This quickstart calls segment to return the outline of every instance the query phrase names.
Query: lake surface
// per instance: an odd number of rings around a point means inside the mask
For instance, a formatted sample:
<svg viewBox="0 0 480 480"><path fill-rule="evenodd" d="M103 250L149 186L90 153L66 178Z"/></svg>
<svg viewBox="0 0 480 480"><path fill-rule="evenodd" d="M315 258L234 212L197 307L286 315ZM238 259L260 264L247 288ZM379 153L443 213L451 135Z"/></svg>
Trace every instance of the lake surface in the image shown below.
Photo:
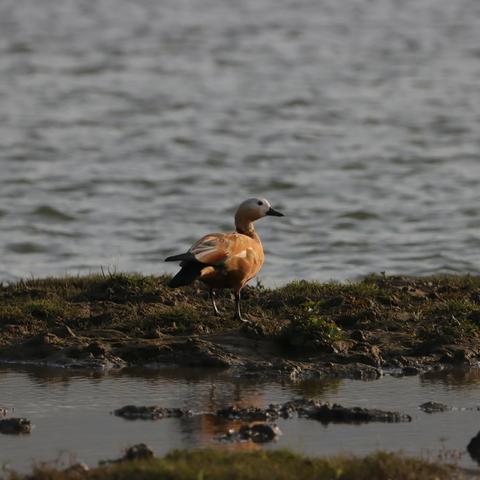
<svg viewBox="0 0 480 480"><path fill-rule="evenodd" d="M26 416L35 426L31 434L22 436L0 435L0 462L22 470L28 470L34 461L59 461L64 465L76 458L94 466L101 459L119 458L126 447L142 441L150 445L159 456L175 448L209 446L246 449L287 447L310 455L324 455L342 453L366 454L380 448L428 458L458 461L461 466L476 467L465 449L469 441L480 429L480 370L430 373L422 376L397 378L387 375L373 382L334 380L275 383L235 378L225 371L203 373L197 369L129 370L105 374L81 372L74 373L59 369L37 368L1 368L0 372L0 406L14 409L9 416ZM247 406L265 406L273 402L282 402L303 396L345 405L397 410L412 415L412 423L348 425L331 424L326 427L317 421L295 418L276 422L284 434L276 442L263 446L247 443L228 445L218 443L218 437L233 425L207 415L231 404ZM113 410L128 404L189 408L195 416L154 421L128 421L110 414ZM434 414L426 414L417 407L427 401L442 402L452 407L452 411Z"/></svg>
<svg viewBox="0 0 480 480"><path fill-rule="evenodd" d="M21 0L7 0L0 3L0 280L68 273L85 273L104 269L153 273L174 272L175 266L162 264L165 256L182 251L205 232L231 229L234 209L246 196L263 195L288 217L262 220L258 225L268 256L260 280L274 286L292 279L348 279L372 272L419 274L477 272L480 260L480 161L480 3L476 0L244 0L204 0L201 5L193 0Z"/></svg>

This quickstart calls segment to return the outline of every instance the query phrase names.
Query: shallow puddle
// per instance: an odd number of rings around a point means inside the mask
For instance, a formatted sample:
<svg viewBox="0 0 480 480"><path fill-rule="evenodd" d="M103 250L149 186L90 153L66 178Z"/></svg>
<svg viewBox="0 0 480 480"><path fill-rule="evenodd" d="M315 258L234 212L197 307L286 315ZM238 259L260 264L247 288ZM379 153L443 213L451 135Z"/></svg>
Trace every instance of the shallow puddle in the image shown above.
<svg viewBox="0 0 480 480"><path fill-rule="evenodd" d="M174 448L189 448L203 446L246 449L269 448L289 448L311 455L323 455L347 452L362 454L381 448L419 456L457 461L461 465L471 467L477 466L465 450L469 441L480 429L480 370L429 373L422 376L398 378L388 375L371 382L351 380L313 380L298 382L264 382L258 379L235 378L227 371L210 371L203 373L197 369L128 370L99 374L42 368L2 368L0 372L0 407L11 409L9 416L22 416L31 420L35 427L29 436L0 435L0 463L22 470L28 469L34 461L57 461L68 463L74 458L94 466L99 459L118 458L125 447L141 442L148 443L159 456ZM330 424L325 426L316 421L296 418L276 421L283 433L276 442L263 446L247 443L225 445L218 442L218 437L233 425L208 414L231 404L262 406L286 401L301 396L338 403L347 406L375 407L411 414L412 423L386 424L376 423L357 425ZM151 421L128 421L110 414L113 410L128 404L187 408L200 415ZM428 415L417 407L427 401L437 401L453 407L452 411Z"/></svg>

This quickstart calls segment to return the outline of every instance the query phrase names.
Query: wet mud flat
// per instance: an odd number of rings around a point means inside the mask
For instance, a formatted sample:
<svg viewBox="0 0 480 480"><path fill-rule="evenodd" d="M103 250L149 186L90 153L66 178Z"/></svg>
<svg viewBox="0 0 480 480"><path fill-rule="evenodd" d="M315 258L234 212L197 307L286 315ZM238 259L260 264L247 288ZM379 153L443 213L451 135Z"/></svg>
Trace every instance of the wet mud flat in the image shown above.
<svg viewBox="0 0 480 480"><path fill-rule="evenodd" d="M261 286L245 288L243 307L248 324L233 320L232 298L226 293L218 299L223 316L213 316L206 292L196 287L173 290L166 286L169 277L117 274L31 280L0 287L0 361L58 365L73 368L119 368L127 366L163 366L170 365L232 368L237 374L246 376L309 377L332 376L369 379L379 377L381 369L394 369L400 373L412 374L441 365L476 365L480 356L480 278L472 276L449 276L416 278L373 275L354 283L321 283L297 281L276 289L266 289Z"/></svg>

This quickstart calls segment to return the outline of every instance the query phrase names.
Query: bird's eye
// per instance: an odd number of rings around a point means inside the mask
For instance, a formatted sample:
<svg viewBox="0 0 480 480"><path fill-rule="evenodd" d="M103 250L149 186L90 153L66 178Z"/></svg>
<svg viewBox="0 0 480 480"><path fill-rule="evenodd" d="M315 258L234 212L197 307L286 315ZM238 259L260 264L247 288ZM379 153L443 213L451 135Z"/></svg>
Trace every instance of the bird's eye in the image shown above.
<svg viewBox="0 0 480 480"><path fill-rule="evenodd" d="M260 207L261 205L262 207L263 203L262 201L258 201L257 203Z"/></svg>

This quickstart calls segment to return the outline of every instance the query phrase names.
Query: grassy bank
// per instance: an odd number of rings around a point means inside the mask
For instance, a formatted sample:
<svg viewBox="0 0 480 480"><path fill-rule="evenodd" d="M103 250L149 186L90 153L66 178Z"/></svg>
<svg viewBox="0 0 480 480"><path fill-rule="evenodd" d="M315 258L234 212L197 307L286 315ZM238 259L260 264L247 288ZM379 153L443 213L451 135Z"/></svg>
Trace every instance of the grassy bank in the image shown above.
<svg viewBox="0 0 480 480"><path fill-rule="evenodd" d="M250 325L246 326L233 319L233 300L228 292L220 296L218 303L224 314L220 317L213 316L206 292L196 287L171 290L166 285L168 278L126 274L115 274L30 280L0 287L0 359L58 361L62 355L79 362L108 359L119 364L182 363L197 357L197 365L225 366L276 359L306 361L316 357L338 365L358 363L375 367L403 367L439 363L472 363L479 357L480 317L480 278L471 276L426 277L422 278L371 276L359 282L342 284L297 281L276 289L249 287L244 290L243 308ZM229 344L232 334L250 339L242 347L246 358ZM256 352L248 352L254 338L257 342Z"/></svg>
<svg viewBox="0 0 480 480"><path fill-rule="evenodd" d="M465 478L460 470L455 468L381 452L361 458L347 457L319 458L309 458L286 451L256 452L230 452L218 450L202 450L200 451L178 451L159 459L117 463L89 470L85 472L76 470L64 471L42 467L36 469L31 475L25 476L11 474L8 480L58 480L79 479L112 480L133 479L204 480L250 480L280 480L284 479L307 480L383 480L387 479L404 480L448 480Z"/></svg>

